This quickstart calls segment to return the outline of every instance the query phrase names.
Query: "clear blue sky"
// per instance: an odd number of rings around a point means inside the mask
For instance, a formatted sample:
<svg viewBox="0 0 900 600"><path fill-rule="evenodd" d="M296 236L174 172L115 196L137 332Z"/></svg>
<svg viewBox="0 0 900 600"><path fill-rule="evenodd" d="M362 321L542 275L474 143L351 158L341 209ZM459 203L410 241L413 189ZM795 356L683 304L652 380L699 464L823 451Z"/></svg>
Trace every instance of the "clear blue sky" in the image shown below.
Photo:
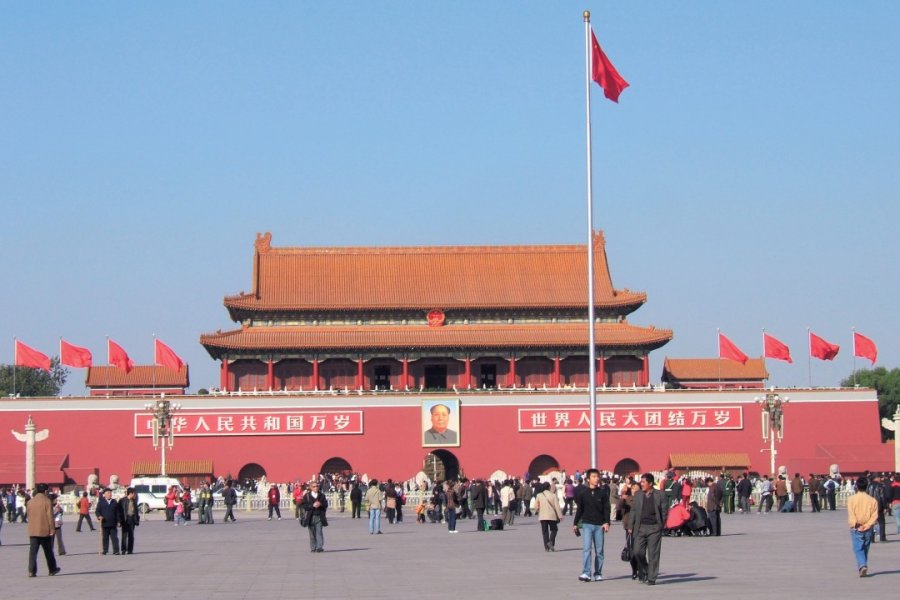
<svg viewBox="0 0 900 600"><path fill-rule="evenodd" d="M13 337L55 354L59 337L89 347L102 365L107 334L124 346L138 363L150 363L154 332L190 362L192 389L218 384L217 367L197 341L201 333L234 327L222 305L223 296L249 289L255 233L270 230L276 246L577 243L585 242L584 38L581 11L589 8L599 40L630 86L615 105L593 87L595 227L605 229L614 283L650 295L631 322L675 329L675 340L651 356L652 379L658 380L664 357L714 357L717 326L750 355L760 355L762 327L792 346L795 364L768 363L773 385L807 385L806 326L843 348L834 363L812 362L813 384L835 385L852 370L851 327L876 339L883 367L900 367L900 321L897 316L900 203L900 72L897 67L900 6L895 2L532 2L341 2L4 3L0 10L0 202L3 218L0 362L12 362ZM65 393L83 393L83 371L73 371Z"/></svg>

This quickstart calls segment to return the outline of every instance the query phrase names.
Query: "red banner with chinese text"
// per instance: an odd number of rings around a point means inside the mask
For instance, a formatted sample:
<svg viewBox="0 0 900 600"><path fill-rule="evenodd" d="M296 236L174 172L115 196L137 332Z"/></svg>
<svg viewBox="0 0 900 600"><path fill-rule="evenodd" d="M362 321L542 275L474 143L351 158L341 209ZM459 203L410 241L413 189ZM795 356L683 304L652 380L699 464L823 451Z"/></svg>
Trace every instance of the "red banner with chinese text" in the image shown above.
<svg viewBox="0 0 900 600"><path fill-rule="evenodd" d="M598 431L726 430L743 428L742 415L742 406L666 406L664 407L627 407L597 408L596 425ZM535 432L590 431L589 409L585 408L548 407L519 409L519 432Z"/></svg>
<svg viewBox="0 0 900 600"><path fill-rule="evenodd" d="M171 425L175 436L236 436L259 435L310 435L363 434L363 412L358 410L340 411L322 411L304 410L297 411L195 412L177 412L171 418ZM153 413L137 413L135 417L134 437L148 437L152 435Z"/></svg>

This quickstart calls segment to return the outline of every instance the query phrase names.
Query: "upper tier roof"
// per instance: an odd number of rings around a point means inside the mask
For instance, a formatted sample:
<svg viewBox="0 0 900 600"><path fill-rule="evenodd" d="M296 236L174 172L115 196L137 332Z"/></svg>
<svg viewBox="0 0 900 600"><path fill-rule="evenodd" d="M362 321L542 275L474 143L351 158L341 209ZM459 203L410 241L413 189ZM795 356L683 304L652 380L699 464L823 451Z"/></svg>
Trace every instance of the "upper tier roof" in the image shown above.
<svg viewBox="0 0 900 600"><path fill-rule="evenodd" d="M270 233L256 237L252 291L224 298L233 318L246 311L266 312L338 310L469 309L577 308L587 306L587 250L583 245L400 247L272 248ZM602 233L597 231L594 238L595 259L594 282L596 305L630 312L646 301L646 293L613 289Z"/></svg>

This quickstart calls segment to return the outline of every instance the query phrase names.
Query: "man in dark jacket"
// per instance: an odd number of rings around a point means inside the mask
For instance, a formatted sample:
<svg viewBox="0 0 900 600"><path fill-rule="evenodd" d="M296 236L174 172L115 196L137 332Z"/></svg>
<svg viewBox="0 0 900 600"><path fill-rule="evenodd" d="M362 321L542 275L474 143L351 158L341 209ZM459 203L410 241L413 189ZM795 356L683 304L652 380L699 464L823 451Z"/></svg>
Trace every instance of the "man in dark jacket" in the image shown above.
<svg viewBox="0 0 900 600"><path fill-rule="evenodd" d="M234 507L237 503L237 494L233 486L233 482L228 479L222 492L222 500L226 508L226 512L223 520L226 524L229 520L232 522L236 521L233 511Z"/></svg>
<svg viewBox="0 0 900 600"><path fill-rule="evenodd" d="M122 499L118 502L122 532L121 555L133 554L134 544L134 529L139 525L140 515L135 487L128 487L126 493L126 497Z"/></svg>
<svg viewBox="0 0 900 600"><path fill-rule="evenodd" d="M472 506L476 513L477 521L477 531L486 530L483 525L484 521L484 515L487 504L487 491L483 481L479 479L475 481L471 487L469 492L471 496Z"/></svg>
<svg viewBox="0 0 900 600"><path fill-rule="evenodd" d="M60 572L53 551L53 541L56 530L52 513L51 501L47 495L47 485L42 483L36 485L34 496L27 502L28 522L28 533L30 540L28 566L29 577L35 577L37 570L37 555L39 547L43 549L50 575L55 575Z"/></svg>
<svg viewBox="0 0 900 600"><path fill-rule="evenodd" d="M110 540L112 540L113 552L114 555L119 555L120 551L117 527L119 526L120 514L117 501L113 497L109 487L103 489L103 494L99 499L95 510L95 514L99 520L102 531L102 555L108 554Z"/></svg>
<svg viewBox="0 0 900 600"><path fill-rule="evenodd" d="M659 570L662 533L666 523L668 509L664 501L664 494L658 490L654 489L654 476L650 473L646 473L641 476L640 484L641 490L635 495L632 506L633 522L634 553L637 557L640 565L639 576L640 581L649 585L655 585Z"/></svg>
<svg viewBox="0 0 900 600"><path fill-rule="evenodd" d="M707 498L706 507L710 532L711 536L721 536L721 513L723 500L723 496L721 488L711 477L706 478L707 490Z"/></svg>
<svg viewBox="0 0 900 600"><path fill-rule="evenodd" d="M877 473L870 475L870 482L867 488L867 493L875 499L878 505L877 533L879 542L886 542L886 524L885 511L889 503L886 502L885 489L882 484L881 475Z"/></svg>
<svg viewBox="0 0 900 600"><path fill-rule="evenodd" d="M743 472L741 478L736 486L736 490L739 506L743 514L746 515L750 514L750 499L752 491L752 486L747 472Z"/></svg>
<svg viewBox="0 0 900 600"><path fill-rule="evenodd" d="M602 570L604 559L604 534L609 531L611 510L610 503L609 490L607 486L601 485L599 471L595 469L590 469L586 472L587 486L577 498L577 508L574 518L573 530L578 533L580 528L583 539L582 558L582 572L578 579L583 582L596 581L602 581ZM592 550L594 556L592 569L591 558Z"/></svg>
<svg viewBox="0 0 900 600"><path fill-rule="evenodd" d="M354 481L352 485L350 493L351 513L351 518L361 518L361 514L362 492L358 483L360 482Z"/></svg>

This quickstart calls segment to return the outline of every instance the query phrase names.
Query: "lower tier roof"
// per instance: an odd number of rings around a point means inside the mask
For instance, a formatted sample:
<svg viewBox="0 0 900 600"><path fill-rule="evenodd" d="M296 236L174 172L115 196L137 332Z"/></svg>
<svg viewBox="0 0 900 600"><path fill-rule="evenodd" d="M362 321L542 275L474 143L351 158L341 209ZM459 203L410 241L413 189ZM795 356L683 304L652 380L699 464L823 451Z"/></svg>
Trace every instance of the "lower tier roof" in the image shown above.
<svg viewBox="0 0 900 600"><path fill-rule="evenodd" d="M588 327L581 323L545 324L448 325L443 327L413 326L319 326L253 327L201 335L200 342L215 359L224 354L239 354L243 351L256 352L262 351L412 349L474 348L570 348L588 345ZM672 339L672 330L633 326L626 322L614 323L600 323L595 326L595 343L600 348L641 348L649 351L660 347Z"/></svg>

